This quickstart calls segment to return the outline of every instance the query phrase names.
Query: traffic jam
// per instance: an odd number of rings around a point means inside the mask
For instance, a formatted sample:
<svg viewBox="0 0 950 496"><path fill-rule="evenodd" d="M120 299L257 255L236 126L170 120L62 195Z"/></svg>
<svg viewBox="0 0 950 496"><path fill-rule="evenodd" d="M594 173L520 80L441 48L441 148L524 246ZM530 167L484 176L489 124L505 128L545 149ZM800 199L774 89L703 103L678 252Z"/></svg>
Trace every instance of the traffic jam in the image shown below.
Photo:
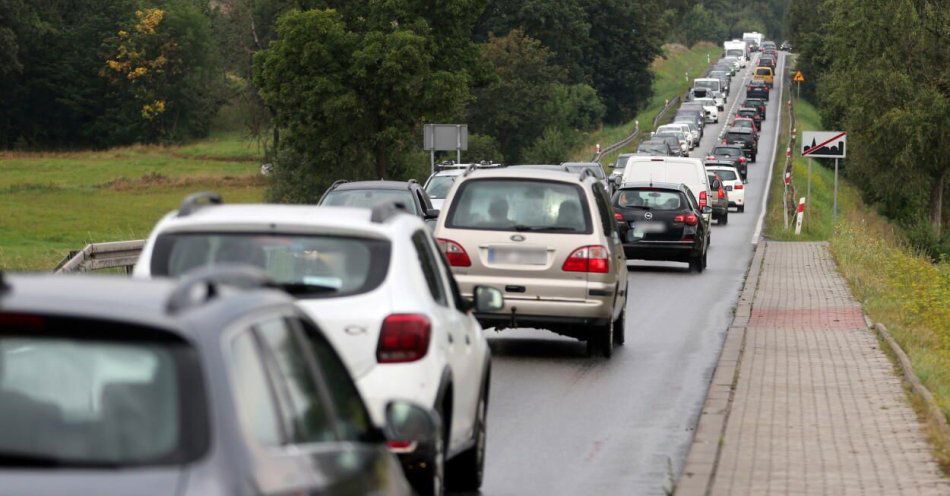
<svg viewBox="0 0 950 496"><path fill-rule="evenodd" d="M610 165L592 162L526 165L442 163L426 181L336 181L314 205L230 204L214 192L194 193L156 223L130 275L3 275L0 285L0 459L0 494L392 494L501 493L497 489L518 476L538 491L513 489L508 494L550 494L528 469L503 474L490 457L558 457L492 430L515 431L514 415L492 413L492 400L509 401L509 378L493 373L500 345L507 361L512 353L497 337L533 330L525 345L551 339L580 367L609 366L633 336L650 330L629 312L643 304L634 296L651 270L680 276L681 289L705 277L711 255L730 235L727 225L750 208L759 211L746 192L756 180L762 196L775 145L759 154L763 124L779 118L780 51L759 33L747 33L742 40L730 40L661 126ZM570 473L575 467L552 464L550 471ZM563 412L549 409L542 414L555 420ZM639 494L630 486L618 494Z"/></svg>

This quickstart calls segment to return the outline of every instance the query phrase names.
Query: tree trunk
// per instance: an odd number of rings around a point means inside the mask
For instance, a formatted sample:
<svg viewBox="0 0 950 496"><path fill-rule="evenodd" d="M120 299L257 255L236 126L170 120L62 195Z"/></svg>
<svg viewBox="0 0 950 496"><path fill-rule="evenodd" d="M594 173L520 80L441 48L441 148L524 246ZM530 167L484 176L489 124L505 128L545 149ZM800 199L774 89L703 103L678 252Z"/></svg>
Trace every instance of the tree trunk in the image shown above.
<svg viewBox="0 0 950 496"><path fill-rule="evenodd" d="M933 185L930 196L930 219L934 233L938 238L941 236L942 226L942 197L944 189L944 185L948 169L944 168L939 177Z"/></svg>
<svg viewBox="0 0 950 496"><path fill-rule="evenodd" d="M381 143L377 143L375 152L376 160L376 175L381 180L388 178L388 163L385 146Z"/></svg>

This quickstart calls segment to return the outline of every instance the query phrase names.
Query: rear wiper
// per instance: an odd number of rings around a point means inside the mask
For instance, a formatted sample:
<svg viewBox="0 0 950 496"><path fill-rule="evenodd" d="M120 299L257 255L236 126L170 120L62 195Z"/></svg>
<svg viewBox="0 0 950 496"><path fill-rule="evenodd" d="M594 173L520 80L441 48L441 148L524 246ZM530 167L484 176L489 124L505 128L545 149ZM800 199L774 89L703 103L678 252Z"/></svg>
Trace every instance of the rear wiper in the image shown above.
<svg viewBox="0 0 950 496"><path fill-rule="evenodd" d="M569 231L573 232L578 230L572 227L556 226L536 226L516 225L512 227L512 229L519 232L534 231Z"/></svg>
<svg viewBox="0 0 950 496"><path fill-rule="evenodd" d="M75 467L88 468L118 468L123 465L115 462L88 460L77 460L63 459L49 456L26 453L12 452L0 452L0 466L38 467L43 468Z"/></svg>
<svg viewBox="0 0 950 496"><path fill-rule="evenodd" d="M288 293L296 295L301 294L310 294L331 293L338 292L339 288L334 286L302 283L280 283L278 286Z"/></svg>

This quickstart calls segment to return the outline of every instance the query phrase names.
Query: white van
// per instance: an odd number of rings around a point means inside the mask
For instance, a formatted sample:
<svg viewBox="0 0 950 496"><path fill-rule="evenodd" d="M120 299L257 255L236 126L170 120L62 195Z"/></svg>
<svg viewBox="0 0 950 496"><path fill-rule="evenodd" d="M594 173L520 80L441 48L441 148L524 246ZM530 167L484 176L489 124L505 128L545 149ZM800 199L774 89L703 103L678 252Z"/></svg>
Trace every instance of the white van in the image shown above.
<svg viewBox="0 0 950 496"><path fill-rule="evenodd" d="M634 182L654 182L683 183L693 192L700 207L703 208L709 204L708 200L712 194L709 185L706 168L701 160L697 158L681 157L635 156L629 159L622 177L622 184ZM712 213L705 213L708 221Z"/></svg>
<svg viewBox="0 0 950 496"><path fill-rule="evenodd" d="M691 91L690 99L711 97L715 100L718 110L723 110L725 103L725 92L720 79L716 78L696 78L693 83L693 87Z"/></svg>

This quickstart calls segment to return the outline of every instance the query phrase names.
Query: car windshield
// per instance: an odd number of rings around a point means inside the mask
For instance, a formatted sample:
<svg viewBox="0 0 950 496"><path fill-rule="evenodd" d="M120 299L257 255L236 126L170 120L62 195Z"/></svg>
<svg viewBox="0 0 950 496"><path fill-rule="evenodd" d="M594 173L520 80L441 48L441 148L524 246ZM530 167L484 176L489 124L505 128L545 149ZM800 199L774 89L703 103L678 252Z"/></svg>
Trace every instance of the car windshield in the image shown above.
<svg viewBox="0 0 950 496"><path fill-rule="evenodd" d="M396 202L403 203L410 212L417 215L416 206L411 194L408 190L382 189L355 189L351 190L334 190L327 194L324 200L321 204L327 206L353 207L364 208L372 208L385 203Z"/></svg>
<svg viewBox="0 0 950 496"><path fill-rule="evenodd" d="M713 150L713 156L727 156L731 158L738 158L742 153L741 151L735 148L723 147L718 147Z"/></svg>
<svg viewBox="0 0 950 496"><path fill-rule="evenodd" d="M444 199L452 185L458 176L432 176L426 186L426 191L430 198L435 199Z"/></svg>
<svg viewBox="0 0 950 496"><path fill-rule="evenodd" d="M152 258L151 269L154 275L178 277L196 268L225 264L251 265L262 269L270 279L288 291L302 297L331 297L364 293L377 287L385 277L390 260L390 245L388 241L366 238L324 235L265 233L166 233L157 238Z"/></svg>
<svg viewBox="0 0 950 496"><path fill-rule="evenodd" d="M652 188L645 188L639 189L635 188L622 190L618 193L616 202L619 207L626 208L632 208L636 207L654 210L679 210L683 208L686 202L681 193L677 191L650 189Z"/></svg>
<svg viewBox="0 0 950 496"><path fill-rule="evenodd" d="M613 168L616 169L621 169L625 168L626 165L630 158L630 156L628 155L622 155L618 157L616 162Z"/></svg>
<svg viewBox="0 0 950 496"><path fill-rule="evenodd" d="M552 181L523 179L481 179L466 181L461 185L448 215L446 226L452 228L512 231L534 231L558 233L591 233L591 223L589 211L582 190L576 185Z"/></svg>
<svg viewBox="0 0 950 496"><path fill-rule="evenodd" d="M98 324L63 319L31 318L30 326L39 325L44 329L13 329L5 322L0 327L0 466L116 468L132 466L180 464L194 459L206 449L206 428L203 419L203 400L188 383L198 378L193 352L185 343L165 337L153 339L146 337L158 332L105 323ZM109 336L123 335L122 341L103 336L110 327ZM67 334L53 335L50 330Z"/></svg>
<svg viewBox="0 0 950 496"><path fill-rule="evenodd" d="M712 81L698 80L694 82L694 88L703 88L711 90L718 90L719 86L719 81Z"/></svg>
<svg viewBox="0 0 950 496"><path fill-rule="evenodd" d="M718 169L714 169L715 174L719 176L722 180L726 181L730 181L737 180L737 177L735 172L731 170L727 169L722 169L716 168Z"/></svg>

